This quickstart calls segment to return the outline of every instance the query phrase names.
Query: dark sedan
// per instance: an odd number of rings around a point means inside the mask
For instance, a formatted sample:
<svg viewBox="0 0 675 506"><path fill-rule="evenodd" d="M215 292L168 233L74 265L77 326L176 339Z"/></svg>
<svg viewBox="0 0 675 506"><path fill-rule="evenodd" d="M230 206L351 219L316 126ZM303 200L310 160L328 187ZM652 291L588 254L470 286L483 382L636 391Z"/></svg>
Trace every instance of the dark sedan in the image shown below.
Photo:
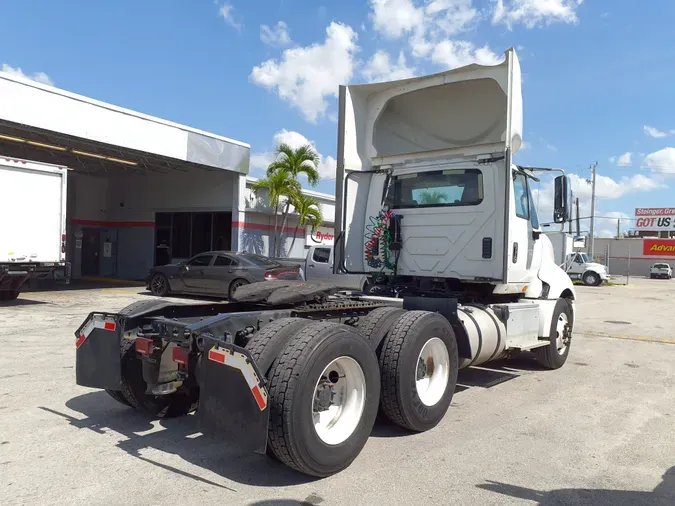
<svg viewBox="0 0 675 506"><path fill-rule="evenodd" d="M163 296L170 294L188 294L231 298L238 287L245 284L273 279L301 279L300 268L295 265L284 265L268 258L246 252L213 251L198 254L184 262L154 267L150 272L147 279L147 287L154 295Z"/></svg>

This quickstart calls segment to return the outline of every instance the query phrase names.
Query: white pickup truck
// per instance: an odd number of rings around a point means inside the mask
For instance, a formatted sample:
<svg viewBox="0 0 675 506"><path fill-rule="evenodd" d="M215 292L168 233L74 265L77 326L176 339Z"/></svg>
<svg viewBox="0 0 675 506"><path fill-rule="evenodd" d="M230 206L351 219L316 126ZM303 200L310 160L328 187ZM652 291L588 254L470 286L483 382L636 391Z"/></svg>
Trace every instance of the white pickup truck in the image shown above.
<svg viewBox="0 0 675 506"><path fill-rule="evenodd" d="M333 274L334 250L333 245L319 245L307 247L307 253L305 258L274 258L275 261L285 265L300 265L303 274L303 278L307 281L329 281L335 283L340 289L364 292L370 288L370 283L367 275L355 274Z"/></svg>
<svg viewBox="0 0 675 506"><path fill-rule="evenodd" d="M0 156L0 301L15 300L28 279L46 277L54 277L58 274L67 279L69 270L66 261L66 224L67 168L60 166Z"/></svg>
<svg viewBox="0 0 675 506"><path fill-rule="evenodd" d="M656 263L651 266L650 271L650 278L653 279L657 278L672 279L672 270L671 266L667 263Z"/></svg>
<svg viewBox="0 0 675 506"><path fill-rule="evenodd" d="M574 239L571 235L564 232L551 232L546 234L551 241L554 251L556 262L573 280L581 280L585 285L592 286L599 286L604 282L609 281L610 277L605 266L596 262L592 262L587 253L581 252L575 252L573 247Z"/></svg>

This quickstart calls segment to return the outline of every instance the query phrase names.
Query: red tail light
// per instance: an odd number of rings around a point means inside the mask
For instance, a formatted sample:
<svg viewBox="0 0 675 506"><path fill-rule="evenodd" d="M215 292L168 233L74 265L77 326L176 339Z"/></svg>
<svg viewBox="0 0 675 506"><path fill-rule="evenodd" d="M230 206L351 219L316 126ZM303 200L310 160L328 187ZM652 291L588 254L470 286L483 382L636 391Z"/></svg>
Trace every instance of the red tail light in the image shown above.
<svg viewBox="0 0 675 506"><path fill-rule="evenodd" d="M135 348L137 352L142 354L149 355L153 354L154 348L154 344L152 339L143 338L141 337L137 337L135 343Z"/></svg>
<svg viewBox="0 0 675 506"><path fill-rule="evenodd" d="M62 242L65 242L66 240L66 235L64 234L62 234Z"/></svg>
<svg viewBox="0 0 675 506"><path fill-rule="evenodd" d="M179 364L186 365L188 364L188 351L184 348L177 346L173 348L172 355L173 361Z"/></svg>

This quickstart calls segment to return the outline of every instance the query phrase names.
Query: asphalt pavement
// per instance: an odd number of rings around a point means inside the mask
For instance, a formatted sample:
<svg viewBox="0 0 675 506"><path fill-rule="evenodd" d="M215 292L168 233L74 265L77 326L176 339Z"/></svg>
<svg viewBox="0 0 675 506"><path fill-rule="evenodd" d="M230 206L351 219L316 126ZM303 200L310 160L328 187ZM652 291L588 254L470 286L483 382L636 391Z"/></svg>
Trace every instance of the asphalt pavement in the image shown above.
<svg viewBox="0 0 675 506"><path fill-rule="evenodd" d="M240 505L484 505L674 505L675 497L675 323L672 300L675 295L675 281L631 278L628 286L578 287L577 326L568 363L558 371L544 371L526 357L462 371L451 409L438 427L424 434L410 434L380 420L363 452L346 471L321 481L297 473L266 457L237 453L197 432L195 416L155 422L113 400L104 392L76 386L74 370L74 331L91 310L117 310L132 302L149 297L138 287L29 292L0 309L0 503L4 505L131 505L135 504Z"/></svg>

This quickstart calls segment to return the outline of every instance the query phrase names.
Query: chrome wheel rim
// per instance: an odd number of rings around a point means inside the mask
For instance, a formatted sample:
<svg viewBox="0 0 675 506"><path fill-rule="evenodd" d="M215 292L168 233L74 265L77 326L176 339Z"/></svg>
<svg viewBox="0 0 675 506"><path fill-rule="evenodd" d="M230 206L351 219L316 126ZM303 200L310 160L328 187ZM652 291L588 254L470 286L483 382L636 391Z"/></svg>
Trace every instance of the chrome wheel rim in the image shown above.
<svg viewBox="0 0 675 506"><path fill-rule="evenodd" d="M450 359L447 347L443 341L437 337L433 337L426 342L422 348L418 357L416 368L416 380L415 384L418 395L420 399L425 406L433 406L439 402L445 393L448 384L450 365Z"/></svg>
<svg viewBox="0 0 675 506"><path fill-rule="evenodd" d="M365 375L361 367L356 360L347 356L341 356L330 362L324 369L315 385L313 396L312 417L315 431L320 440L328 445L336 445L345 441L354 433L360 422L365 408L366 396L366 384Z"/></svg>
<svg viewBox="0 0 675 506"><path fill-rule="evenodd" d="M161 276L155 276L152 281L152 289L153 293L158 294L163 292L165 288L166 284L165 279Z"/></svg>
<svg viewBox="0 0 675 506"><path fill-rule="evenodd" d="M568 319L566 313L561 313L558 318L556 325L556 347L558 354L563 355L568 347L569 345L569 338L566 334L568 330Z"/></svg>

